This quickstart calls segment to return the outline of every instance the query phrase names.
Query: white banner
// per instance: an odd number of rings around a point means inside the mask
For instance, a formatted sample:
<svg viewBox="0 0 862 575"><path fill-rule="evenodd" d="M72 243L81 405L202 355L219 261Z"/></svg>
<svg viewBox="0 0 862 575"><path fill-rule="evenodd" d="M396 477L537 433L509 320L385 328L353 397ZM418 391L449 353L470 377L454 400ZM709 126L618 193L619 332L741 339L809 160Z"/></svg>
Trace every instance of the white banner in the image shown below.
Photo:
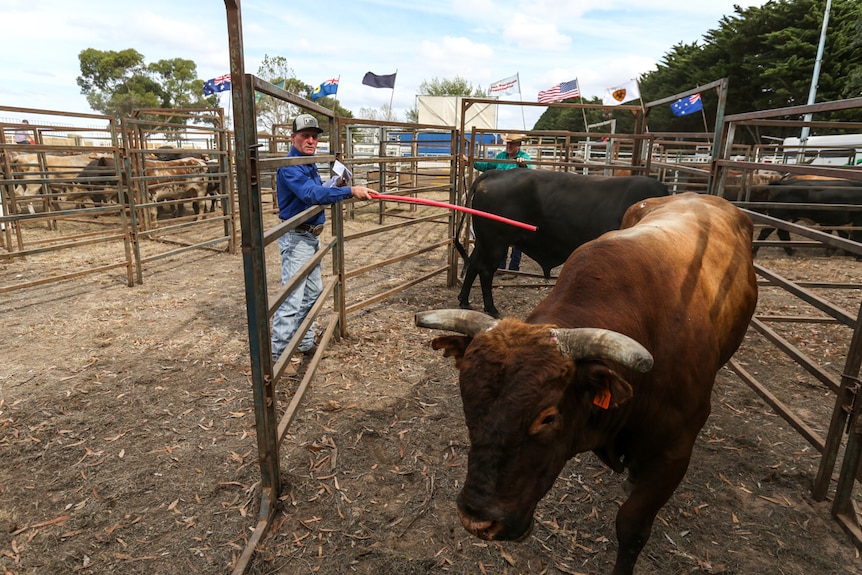
<svg viewBox="0 0 862 575"><path fill-rule="evenodd" d="M417 96L418 123L440 126L453 127L460 127L461 96ZM497 104L484 104L471 106L465 119L465 130L471 130L474 126L480 129L494 129L497 124Z"/></svg>
<svg viewBox="0 0 862 575"><path fill-rule="evenodd" d="M501 95L507 95L521 92L520 91L518 75L514 75L514 76L500 80L491 84L488 90L490 96Z"/></svg>

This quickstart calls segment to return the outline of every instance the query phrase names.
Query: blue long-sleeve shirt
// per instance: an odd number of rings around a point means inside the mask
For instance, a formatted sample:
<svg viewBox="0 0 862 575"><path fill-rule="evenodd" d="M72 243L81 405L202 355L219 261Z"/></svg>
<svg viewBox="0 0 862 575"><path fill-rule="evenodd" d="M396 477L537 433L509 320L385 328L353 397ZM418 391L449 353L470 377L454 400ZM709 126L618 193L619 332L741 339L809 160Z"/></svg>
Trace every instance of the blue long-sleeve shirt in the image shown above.
<svg viewBox="0 0 862 575"><path fill-rule="evenodd" d="M324 187L315 163L280 167L277 171L276 187L280 218L285 220L290 218L314 205L326 205L345 200L352 197L351 186L342 186ZM326 214L322 211L303 223L318 225L324 223ZM294 157L303 155L292 145L287 157Z"/></svg>

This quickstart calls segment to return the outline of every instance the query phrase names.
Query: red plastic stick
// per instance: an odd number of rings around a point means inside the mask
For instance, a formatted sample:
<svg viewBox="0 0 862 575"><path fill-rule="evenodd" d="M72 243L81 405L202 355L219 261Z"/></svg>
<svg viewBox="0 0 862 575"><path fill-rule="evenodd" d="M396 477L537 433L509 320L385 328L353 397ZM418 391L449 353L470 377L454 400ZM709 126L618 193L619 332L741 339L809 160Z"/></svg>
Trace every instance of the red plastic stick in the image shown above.
<svg viewBox="0 0 862 575"><path fill-rule="evenodd" d="M494 220L535 232L537 228L536 226L507 218L494 214L448 203L428 199L375 193L369 194L372 198L387 201L396 201L421 204L455 210L464 212Z"/></svg>

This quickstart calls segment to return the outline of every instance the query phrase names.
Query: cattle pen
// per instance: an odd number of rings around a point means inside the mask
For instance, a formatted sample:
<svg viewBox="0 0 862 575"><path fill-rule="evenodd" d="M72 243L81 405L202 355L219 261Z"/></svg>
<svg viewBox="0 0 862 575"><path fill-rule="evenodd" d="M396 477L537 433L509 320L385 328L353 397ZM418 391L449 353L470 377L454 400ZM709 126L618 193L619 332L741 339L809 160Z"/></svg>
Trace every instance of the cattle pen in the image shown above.
<svg viewBox="0 0 862 575"><path fill-rule="evenodd" d="M298 404L297 396L308 389L310 373L318 364L316 355L302 381L296 396L279 420L276 388L268 375L272 370L267 355L264 351L256 357L252 353L253 369L260 383L256 385L256 407L258 426L258 443L262 465L262 498L257 526L235 568L235 574L247 571L255 550L277 513L276 493L280 492L279 448L288 430ZM670 163L665 156L654 157L655 141L661 141L662 136L672 140L675 135L649 134L643 132L626 137L614 133L608 136L622 142L628 142L631 152L628 169L651 175L660 170L677 176L681 173L687 175L683 181L675 180L674 185L684 185L697 191L706 192L721 189L721 183L716 183L714 176L720 178L727 173L712 173L713 166L724 167L721 162L739 162L733 166L743 168L758 168L738 159L740 154L749 152L745 146L738 146L734 141L733 135L734 123L724 124L723 114L719 113L718 128L712 138L711 153L713 160L708 166L687 166L679 162ZM296 105L331 118L330 126L337 125L337 120L326 110L250 75L244 73L241 54L234 52L232 62L232 77L243 79L235 106L235 117L246 122L237 126L238 179L241 198L243 187L242 179L247 178L247 195L254 199L259 193L255 186L259 179L252 169L261 162L255 152L253 108L241 95L259 91L275 97L281 97ZM847 400L849 385L858 375L858 334L859 318L847 313L839 314L853 332L852 342L846 351L845 382L840 388L833 386L832 391L836 392L833 412L856 416ZM256 347L264 349L268 340L268 314L272 313L276 306L268 301L265 293L259 293L260 283L251 281L246 284L249 307L250 339L259 341ZM852 497L849 491L838 491L833 513L852 537L857 531L858 518L847 514L847 505ZM744 359L731 364L742 379L754 387L773 407L780 406L778 402L770 400L769 396L744 367ZM246 259L247 278L259 275L265 264L262 250L253 248ZM570 155L567 150L562 161L556 155L551 163L554 169L570 169L570 163L580 163L580 168L589 169L591 163L588 158ZM271 240L255 221L244 221L243 230L250 229L250 234L245 241L262 246ZM348 335L346 314L338 312L340 325L330 324L323 338L323 349L331 338ZM855 441L852 437L847 443L845 468L849 468L850 482L854 483L855 473L854 461L858 461L858 450L855 446ZM836 449L841 442L842 426L848 419L836 414L830 427L830 444ZM467 187L463 178L460 184L450 189L452 203L462 202ZM465 174L465 166L459 162L458 147L454 149L451 168L453 173ZM707 87L721 92L718 101L722 102L727 86L725 81L718 81ZM805 429L798 425L800 420L789 411L778 409L796 429ZM448 258L450 266L449 285L453 284L456 259L450 247ZM465 231L456 226L453 216L449 216L447 225L450 239L456 233ZM241 46L241 35L237 27L230 26L233 46ZM772 282L778 283L777 276L759 265L758 272ZM340 211L336 210L332 214L336 231L343 225ZM242 175L243 160L239 158L243 149L248 150L249 156L245 165L250 172ZM333 274L337 276L343 269L336 252ZM595 167L604 171L613 170L621 166L606 163ZM284 362L280 361L274 367L275 377L284 373ZM844 109L858 107L859 103L850 101L835 106ZM386 166L397 159L380 161L381 183ZM682 93L648 105L659 105L687 94ZM380 138L381 156L386 155L385 138ZM791 359L798 359L804 366L806 362L802 355L791 353ZM469 142L482 142L474 130ZM270 166L284 165L284 160L270 160ZM545 134L526 134L542 142ZM792 293L796 291L789 282L782 285ZM859 248L841 242L852 253ZM237 6L229 7L229 20ZM808 415L814 418L823 417L821 413ZM703 189L698 190L698 178L702 183ZM705 89L697 86L691 93ZM338 149L338 144L331 141L330 145ZM855 291L852 301L858 304ZM831 470L825 473L831 480ZM466 142L462 141L463 149L467 149ZM813 446L818 449L820 445L815 441ZM839 483L843 485L846 479L839 479ZM823 107L810 111L824 111ZM757 213L752 213L752 218L758 218ZM564 149L568 150L568 137ZM401 182L397 175L394 182ZM337 293L337 286L333 286L333 291ZM520 102L513 105L528 105ZM467 98L465 106L471 104ZM547 135L554 139L558 135ZM825 459L833 457L827 453ZM815 492L815 496L826 497ZM822 374L827 368L820 368ZM859 286L849 285L851 289ZM819 368L812 368L816 373ZM637 110L631 112L637 115Z"/></svg>
<svg viewBox="0 0 862 575"><path fill-rule="evenodd" d="M113 117L29 109L0 107L0 113L26 114L33 119L37 142L24 153L10 139L14 126L0 125L0 163L3 169L0 184L0 248L11 273L0 281L0 294L122 268L129 286L142 283L147 263L192 249L218 249L234 253L236 246L232 153L221 110L175 110L166 118L161 111L141 110L138 116L120 121ZM58 252L68 254L74 271L59 274L49 259ZM210 126L178 125L169 119L178 118L209 121ZM197 167L190 170L186 161L190 157ZM166 132L173 140L163 140Z"/></svg>
<svg viewBox="0 0 862 575"><path fill-rule="evenodd" d="M284 140L255 141L252 94L256 90L324 115L314 104L245 73L236 44L237 127L224 143L205 148L231 164L215 176L238 181L235 197L225 181L216 214L177 216L164 204L150 229L142 206L139 268L117 204L6 215L2 261L6 299L0 310L10 335L0 403L4 472L0 473L0 493L11 503L0 512L0 565L8 572L201 572L356 572L563 573L606 572L613 539L612 511L623 490L596 458L583 457L568 466L541 510L535 534L519 545L485 544L462 533L452 504L466 464L466 440L451 372L428 346L428 335L407 327L415 310L455 306L459 260L451 244L459 226L453 213L389 202L354 203L328 213L324 262L329 285L317 319L327 327L319 355L298 365L289 359L267 366L267 317L282 295L274 238L293 224L274 217L272 174L284 161ZM858 559L829 516L831 511L852 537L856 528L854 472L860 430L855 396L859 369L859 264L851 256L825 256L826 245L860 253L855 242L757 215L758 203L739 203L754 219L788 228L801 255L784 256L777 242L763 242L757 262L762 298L749 335L716 388L714 415L703 432L690 476L670 508L661 515L643 567L643 574L774 572L779 560L785 573L859 573ZM317 158L323 167L338 155L362 181L386 193L460 202L470 176L453 144L462 132L457 129L330 117L332 153ZM749 192L761 163L745 145L731 144L703 163L700 156L715 135L615 134L617 152L588 162L575 152L598 134L527 134L549 169L591 171L638 169L661 178L668 186L728 196L733 176ZM551 287L533 266L499 282L499 298L505 312L522 317ZM405 143L392 155L394 137L401 134L433 134L445 152L427 158ZM753 117L728 117L722 128L732 133L746 122L777 122L769 112ZM154 177L133 165L140 148L129 157L130 190ZM81 259L80 272L53 278L63 258ZM243 231L242 246L261 251L235 254L228 239ZM94 262L103 244L113 253L108 264ZM43 145L81 153L81 146L44 141ZM656 149L633 167L631 152ZM62 236L62 250L46 242L42 235ZM791 171L835 176L809 165ZM234 42L240 27L227 2ZM79 220L111 232L78 230ZM246 265L244 279L237 258L260 257ZM241 211L251 207L261 214L260 223ZM107 181L118 184L124 176L115 171ZM41 126L58 132L64 121Z"/></svg>

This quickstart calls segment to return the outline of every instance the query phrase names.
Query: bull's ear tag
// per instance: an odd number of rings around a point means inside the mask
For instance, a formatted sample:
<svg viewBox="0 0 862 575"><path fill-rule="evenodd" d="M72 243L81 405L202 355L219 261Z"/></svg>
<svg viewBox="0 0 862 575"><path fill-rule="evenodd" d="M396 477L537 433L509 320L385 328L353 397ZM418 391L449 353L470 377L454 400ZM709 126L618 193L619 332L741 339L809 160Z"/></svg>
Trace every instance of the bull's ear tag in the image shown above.
<svg viewBox="0 0 862 575"><path fill-rule="evenodd" d="M603 388L596 394L593 400L594 404L603 409L608 409L610 405L611 395L609 389Z"/></svg>

